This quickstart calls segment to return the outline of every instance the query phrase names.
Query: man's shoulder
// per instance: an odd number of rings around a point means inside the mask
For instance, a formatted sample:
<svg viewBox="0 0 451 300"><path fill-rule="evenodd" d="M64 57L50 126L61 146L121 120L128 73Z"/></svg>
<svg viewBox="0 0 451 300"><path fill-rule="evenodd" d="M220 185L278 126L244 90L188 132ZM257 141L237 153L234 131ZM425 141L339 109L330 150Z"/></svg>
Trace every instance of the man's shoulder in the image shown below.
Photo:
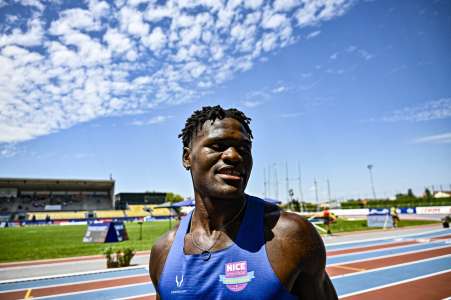
<svg viewBox="0 0 451 300"><path fill-rule="evenodd" d="M157 240L153 246L152 246L149 263L149 272L153 282L158 286L159 278L163 269L168 255L172 245L175 239L177 230L179 225L177 225Z"/></svg>
<svg viewBox="0 0 451 300"><path fill-rule="evenodd" d="M265 205L265 213L264 217L265 223L265 235L267 255L273 269L278 277L288 289L291 289L297 276L292 275L301 272L307 274L318 274L324 271L325 259L325 250L323 242L317 231L310 222L299 214L284 211L278 207L273 205Z"/></svg>
<svg viewBox="0 0 451 300"><path fill-rule="evenodd" d="M310 222L307 219L300 215L292 212L287 212L276 206L272 204L265 206L265 224L269 225L276 238L284 239L297 240L302 239L303 241L307 237L317 237L317 232Z"/></svg>
<svg viewBox="0 0 451 300"><path fill-rule="evenodd" d="M316 234L317 232L308 220L302 216L296 213L291 212L287 212L282 209L277 205L273 203L264 200L258 197L247 195L249 197L253 198L254 201L260 202L260 204L264 206L264 215L265 223L266 227L270 227L272 231L275 231L279 237L295 238L300 235L307 233L312 233Z"/></svg>
<svg viewBox="0 0 451 300"><path fill-rule="evenodd" d="M175 239L177 231L177 230L179 226L178 223L176 226L167 232L163 235L156 241L152 247L151 253L157 254L162 252L169 251L170 248L172 244Z"/></svg>

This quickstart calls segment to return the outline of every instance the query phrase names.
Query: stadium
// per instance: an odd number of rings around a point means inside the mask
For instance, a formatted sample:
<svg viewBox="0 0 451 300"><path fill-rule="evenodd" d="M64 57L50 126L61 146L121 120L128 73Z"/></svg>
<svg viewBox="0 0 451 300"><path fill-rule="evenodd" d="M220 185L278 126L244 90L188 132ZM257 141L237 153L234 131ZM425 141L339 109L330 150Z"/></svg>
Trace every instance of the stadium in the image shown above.
<svg viewBox="0 0 451 300"><path fill-rule="evenodd" d="M167 219L176 214L169 208L157 207L165 202L166 193L153 192L133 193L121 193L115 194L115 180L69 179L43 179L21 178L0 178L0 220L3 226L10 226L45 223L58 224L84 224L88 222L129 221L141 221L145 218L158 219Z"/></svg>

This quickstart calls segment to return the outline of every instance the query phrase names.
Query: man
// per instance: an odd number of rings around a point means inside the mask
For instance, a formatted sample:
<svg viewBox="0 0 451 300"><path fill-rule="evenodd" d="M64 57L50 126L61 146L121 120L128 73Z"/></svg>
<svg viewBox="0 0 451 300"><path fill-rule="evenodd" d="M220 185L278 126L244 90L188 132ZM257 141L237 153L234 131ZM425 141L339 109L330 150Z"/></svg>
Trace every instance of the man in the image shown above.
<svg viewBox="0 0 451 300"><path fill-rule="evenodd" d="M332 235L331 228L331 223L335 222L336 220L336 219L335 215L330 212L329 207L326 206L323 211L322 214L323 221L328 235Z"/></svg>
<svg viewBox="0 0 451 300"><path fill-rule="evenodd" d="M321 238L310 223L297 215L281 211L278 207L244 193L252 168L252 133L249 125L250 119L236 109L224 109L219 106L205 107L193 113L179 136L183 141L183 165L191 174L195 198L195 211L181 220L179 226L160 238L152 248L149 265L150 275L157 291L157 299L337 299L335 290L325 270L325 249Z"/></svg>
<svg viewBox="0 0 451 300"><path fill-rule="evenodd" d="M396 206L392 206L394 207L391 207L390 211L391 219L392 217L393 228L397 228L398 227L399 219L400 221Z"/></svg>

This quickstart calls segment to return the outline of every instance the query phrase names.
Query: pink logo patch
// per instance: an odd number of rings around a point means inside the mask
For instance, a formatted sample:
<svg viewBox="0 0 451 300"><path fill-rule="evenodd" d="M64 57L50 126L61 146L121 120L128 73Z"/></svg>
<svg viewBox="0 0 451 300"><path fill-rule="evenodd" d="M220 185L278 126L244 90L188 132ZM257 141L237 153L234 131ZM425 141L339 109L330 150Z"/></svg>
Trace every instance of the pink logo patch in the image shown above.
<svg viewBox="0 0 451 300"><path fill-rule="evenodd" d="M234 292L239 292L246 288L247 284L254 278L254 272L247 272L247 261L240 261L238 262L233 262L225 264L225 275L220 275L220 281L225 284L228 289Z"/></svg>

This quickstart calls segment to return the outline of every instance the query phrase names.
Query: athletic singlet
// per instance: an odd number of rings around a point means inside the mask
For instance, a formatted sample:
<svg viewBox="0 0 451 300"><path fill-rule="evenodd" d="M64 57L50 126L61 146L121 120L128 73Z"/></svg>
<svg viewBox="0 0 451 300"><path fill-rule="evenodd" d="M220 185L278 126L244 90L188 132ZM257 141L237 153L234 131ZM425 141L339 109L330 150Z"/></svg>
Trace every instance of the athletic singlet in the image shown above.
<svg viewBox="0 0 451 300"><path fill-rule="evenodd" d="M175 239L169 253L159 281L159 292L162 299L278 299L287 300L296 298L285 289L274 272L267 257L264 236L264 224L263 213L265 202L258 198L246 195L247 201L244 218L239 229L235 243L224 249L211 253L210 260L205 260L202 254L184 255L184 237L188 231L192 212L180 221L180 225L176 233Z"/></svg>

